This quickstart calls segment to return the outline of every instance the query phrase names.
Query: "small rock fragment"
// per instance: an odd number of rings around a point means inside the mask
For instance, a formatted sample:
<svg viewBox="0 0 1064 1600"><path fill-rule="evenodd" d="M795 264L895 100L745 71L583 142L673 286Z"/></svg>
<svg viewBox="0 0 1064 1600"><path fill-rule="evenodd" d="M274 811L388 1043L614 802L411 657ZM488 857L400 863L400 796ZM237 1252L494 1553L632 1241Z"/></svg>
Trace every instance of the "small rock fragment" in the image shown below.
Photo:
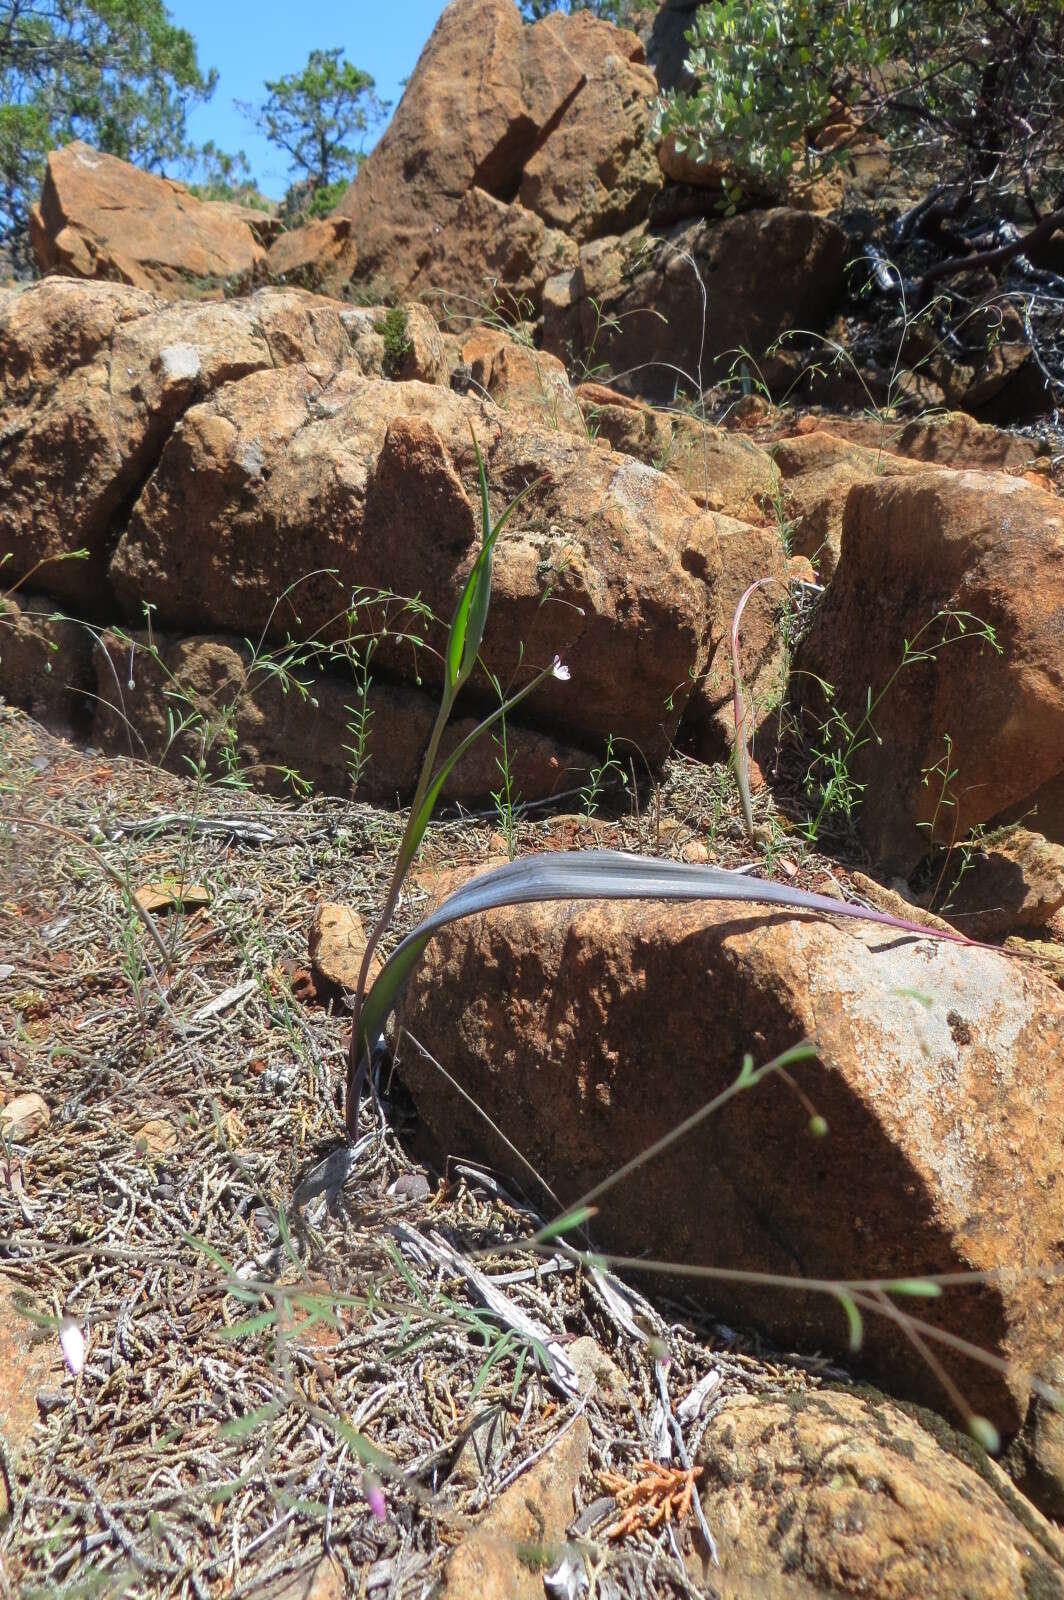
<svg viewBox="0 0 1064 1600"><path fill-rule="evenodd" d="M472 1487L488 1474L509 1443L513 1432L513 1426L506 1411L501 1408L494 1408L480 1418L468 1433L458 1454L448 1482L453 1487Z"/></svg>
<svg viewBox="0 0 1064 1600"><path fill-rule="evenodd" d="M795 555L787 558L786 566L788 581L793 582L802 582L815 585L817 581L816 572L811 561L807 556Z"/></svg>
<svg viewBox="0 0 1064 1600"><path fill-rule="evenodd" d="M308 950L315 981L318 987L356 991L359 971L366 947L366 936L359 914L350 907L323 901L316 909L309 934ZM369 982L374 981L380 965L375 956L370 967Z"/></svg>
<svg viewBox="0 0 1064 1600"><path fill-rule="evenodd" d="M947 914L948 920L971 938L992 939L1022 928L1040 927L1048 923L1064 904L1064 845L1046 840L1041 833L1017 827L1000 840L970 855L963 863L958 850L956 867L946 866L957 880L949 892Z"/></svg>
<svg viewBox="0 0 1064 1600"><path fill-rule="evenodd" d="M153 913L180 911L186 912L207 907L211 900L210 892L201 885L186 885L176 879L166 879L143 885L135 891L133 899L142 910Z"/></svg>
<svg viewBox="0 0 1064 1600"><path fill-rule="evenodd" d="M560 1553L566 1530L574 1512L574 1495L587 1463L591 1431L582 1417L530 1470L513 1482L451 1555L439 1600L543 1600L543 1572Z"/></svg>
<svg viewBox="0 0 1064 1600"><path fill-rule="evenodd" d="M596 1398L610 1410L629 1404L626 1380L619 1366L593 1337L584 1336L573 1341L566 1351L576 1373L581 1393L593 1391Z"/></svg>
<svg viewBox="0 0 1064 1600"><path fill-rule="evenodd" d="M14 1097L0 1111L0 1131L8 1138L18 1142L30 1137L49 1125L51 1114L45 1100L37 1093L31 1092Z"/></svg>
<svg viewBox="0 0 1064 1600"><path fill-rule="evenodd" d="M800 1600L840 1593L859 1594L870 1600L900 1600L900 1596L996 1596L996 1600L1060 1594L1064 1580L1060 1534L1005 1481L1004 1474L978 1450L928 1414L906 1411L884 1399L828 1390L819 1393L740 1397L719 1413L703 1444L703 1506L719 1545L720 1565L713 1574L720 1594L729 1597L760 1595Z"/></svg>
<svg viewBox="0 0 1064 1600"><path fill-rule="evenodd" d="M245 1591L248 1600L342 1600L347 1591L342 1568L332 1556L325 1555L312 1567L308 1565L289 1573L254 1584Z"/></svg>
<svg viewBox="0 0 1064 1600"><path fill-rule="evenodd" d="M148 1119L133 1136L134 1147L141 1153L153 1156L157 1156L169 1153L176 1148L178 1141L178 1133L174 1125L165 1119Z"/></svg>
<svg viewBox="0 0 1064 1600"><path fill-rule="evenodd" d="M387 1192L389 1197L405 1200L419 1200L428 1198L432 1188L424 1172L404 1173L392 1183Z"/></svg>

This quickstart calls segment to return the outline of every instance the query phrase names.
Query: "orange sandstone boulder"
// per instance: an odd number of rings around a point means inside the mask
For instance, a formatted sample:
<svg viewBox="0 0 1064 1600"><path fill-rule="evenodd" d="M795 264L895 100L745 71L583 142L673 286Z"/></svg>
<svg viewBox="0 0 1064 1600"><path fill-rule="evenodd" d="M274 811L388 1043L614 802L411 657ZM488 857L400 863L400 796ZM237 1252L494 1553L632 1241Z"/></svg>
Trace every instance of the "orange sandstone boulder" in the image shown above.
<svg viewBox="0 0 1064 1600"><path fill-rule="evenodd" d="M563 902L502 909L448 925L433 937L402 1001L401 1022L463 1084L464 1100L415 1051L402 1051L401 1070L429 1126L446 1150L474 1151L506 1171L513 1156L491 1130L497 1126L568 1205L734 1083L748 1051L758 1066L802 1039L814 1041L816 1059L792 1068L793 1078L829 1127L825 1138L811 1136L808 1107L779 1079L750 1089L600 1197L592 1235L600 1248L676 1263L676 1282L729 1322L761 1326L786 1345L842 1355L848 1342L846 1320L832 1296L727 1278L735 1272L862 1281L934 1273L988 1275L906 1308L1005 1363L985 1366L943 1345L934 1346L972 1407L1012 1435L1037 1413L1029 1375L1051 1376L1064 1329L1064 1289L1056 1269L1064 1206L1059 1183L1059 1129L1064 1110L1064 996L1028 967L982 949L749 905ZM926 1363L889 1319L868 1314L860 1360L863 1369L942 1410L949 1402ZM725 1276L684 1279L683 1266L723 1269Z"/></svg>
<svg viewBox="0 0 1064 1600"><path fill-rule="evenodd" d="M219 296L223 284L247 284L266 261L266 253L253 211L200 200L179 183L144 171L77 140L50 154L40 204L30 212L30 234L39 270L75 277L119 281L169 298Z"/></svg>
<svg viewBox="0 0 1064 1600"><path fill-rule="evenodd" d="M907 644L929 655L900 671L873 713L875 733L853 756L852 775L864 787L856 823L872 855L900 869L911 868L926 851L932 829L940 843L963 838L973 826L1036 804L1036 795L1064 779L1064 501L1017 478L973 472L926 471L856 483L846 499L839 566L798 655L800 693L812 719L825 716L825 701L812 673L833 687L832 707L858 721L897 671ZM1060 843L1060 816L1040 807L1035 825ZM995 631L996 647L982 639L974 617Z"/></svg>

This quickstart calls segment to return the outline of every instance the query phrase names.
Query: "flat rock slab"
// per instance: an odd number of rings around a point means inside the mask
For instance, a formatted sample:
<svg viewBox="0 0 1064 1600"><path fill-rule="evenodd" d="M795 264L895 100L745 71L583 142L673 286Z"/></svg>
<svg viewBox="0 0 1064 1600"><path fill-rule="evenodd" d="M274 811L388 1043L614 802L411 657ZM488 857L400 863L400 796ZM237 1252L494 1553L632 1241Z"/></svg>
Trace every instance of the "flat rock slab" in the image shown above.
<svg viewBox="0 0 1064 1600"><path fill-rule="evenodd" d="M246 281L266 260L261 233L271 233L270 217L231 204L202 201L178 182L157 176L75 140L50 154L40 204L31 211L30 234L37 263L42 272L60 272L68 276L116 280L172 298L213 293L219 297L226 281Z"/></svg>

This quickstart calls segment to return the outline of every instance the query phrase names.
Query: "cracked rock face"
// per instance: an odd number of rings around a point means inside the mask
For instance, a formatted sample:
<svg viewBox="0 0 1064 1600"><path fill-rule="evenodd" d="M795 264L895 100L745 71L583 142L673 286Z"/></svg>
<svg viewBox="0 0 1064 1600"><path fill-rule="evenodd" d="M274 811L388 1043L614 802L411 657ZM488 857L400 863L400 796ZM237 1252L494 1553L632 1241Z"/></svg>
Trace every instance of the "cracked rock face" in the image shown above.
<svg viewBox="0 0 1064 1600"><path fill-rule="evenodd" d="M782 205L721 220L700 220L657 232L638 225L622 235L595 238L581 245L575 269L558 273L544 288L543 348L613 370L619 386L668 404L678 392L693 393L726 376L741 348L759 356L790 328L820 326L841 294L849 245L842 228L824 216Z"/></svg>
<svg viewBox="0 0 1064 1600"><path fill-rule="evenodd" d="M346 630L349 596L364 596L356 625L403 633L417 620L397 600L370 601L375 594L420 598L438 617L449 618L479 548L479 518L471 497L476 480L471 423L488 467L493 514L532 485L499 541L483 654L490 670L509 678L521 640L532 663L548 663L556 654L579 664L580 694L551 680L527 703L528 713L577 743L622 728L655 760L663 756L690 689L718 633L715 586L720 560L713 526L669 477L553 428L533 426L442 386L368 379L358 372L295 366L249 374L183 414L131 516L109 569L116 593L129 613L150 598L158 625L177 628L336 638ZM410 647L383 639L375 659L394 674L412 675ZM415 669L431 684L438 667L427 654ZM277 598L307 574L290 603L277 607Z"/></svg>
<svg viewBox="0 0 1064 1600"><path fill-rule="evenodd" d="M1064 681L1061 670L1064 629L1064 505L1051 493L1005 474L907 470L904 476L879 477L854 484L845 501L838 569L798 656L798 690L812 718L824 716L824 702L809 673L834 686L834 706L858 719L895 673L909 639L931 656L901 671L874 712L875 737L857 752L852 776L866 787L856 823L873 857L906 872L924 855L931 829L940 843L963 838L973 826L1037 809L1037 826L1048 837L1064 842L1061 811L1040 798L1064 787ZM968 613L964 638L946 614ZM994 627L998 650L982 637L978 622Z"/></svg>
<svg viewBox="0 0 1064 1600"><path fill-rule="evenodd" d="M167 303L109 284L52 280L0 300L0 373L7 395L0 421L0 481L4 486L6 576L95 623L142 626L146 607L171 644L212 635L335 643L375 637L374 672L393 686L434 689L440 658L414 648L426 635L437 648L481 543L473 429L486 464L492 516L524 495L498 543L483 655L491 671L509 683L524 647L526 665L543 666L562 655L578 672L579 693L551 678L521 710L534 771L550 779L528 793L549 793L586 767L585 754L622 731L652 764L664 758L690 695L722 636L718 525L672 477L590 438L560 362L483 329L466 342L487 394L458 394L445 382L447 351L435 322L421 306L405 308L403 350L388 355L380 308L351 308L296 290L269 289L236 303ZM248 735L262 759L282 760L286 742L306 753L289 718L275 719L281 746L264 739L249 712ZM343 783L343 718L334 753L313 745L313 772ZM378 764L401 791L408 788L407 758ZM470 686L468 715L496 698L484 679ZM3 687L28 702L25 675L7 670ZM96 690L81 661L74 694ZM491 765L481 792L489 793L497 778ZM341 712L352 692L335 685ZM709 476L728 482L713 460ZM140 735L155 749L156 729Z"/></svg>
<svg viewBox="0 0 1064 1600"><path fill-rule="evenodd" d="M1048 1371L1064 1328L1064 1286L1037 1277L1058 1263L1064 1211L1058 1157L1064 1101L1064 998L1045 978L990 952L740 905L574 904L520 907L461 921L435 935L403 1001L402 1021L569 1204L735 1081L747 1050L759 1065L804 1038L817 1041L818 1059L792 1069L797 1082L829 1125L825 1139L810 1136L808 1112L784 1082L772 1079L739 1096L682 1141L602 1197L594 1228L597 1245L686 1265L840 1280L1001 1270L1000 1283L957 1287L938 1299L907 1303L917 1314L990 1351L1008 1365L1003 1372L940 1349L969 1403L1011 1434L1025 1422L1031 1400L1028 1372ZM725 1320L762 1326L789 1346L844 1352L846 1320L833 1298L724 1281L685 1284ZM445 1150L478 1151L506 1171L513 1161L486 1123L412 1052L403 1054L403 1071L423 1114ZM861 1360L868 1370L941 1408L947 1401L922 1361L891 1323L867 1315Z"/></svg>
<svg viewBox="0 0 1064 1600"><path fill-rule="evenodd" d="M316 360L334 368L353 358L338 305L292 290L265 290L241 302L166 304L133 289L54 278L0 305L0 376L5 392L0 424L0 480L4 485L4 553L10 555L10 577L19 578L38 562L47 562L47 578L39 581L48 592L98 613L107 599L106 569L119 529L184 410L233 380L296 360Z"/></svg>
<svg viewBox="0 0 1064 1600"><path fill-rule="evenodd" d="M589 16L551 16L528 28L511 0L458 0L445 9L423 53L391 123L337 209L351 220L359 254L354 280L402 296L445 290L464 315L487 303L497 282L516 300L527 297L536 310L545 278L575 264L578 242L629 226L644 215L662 180L649 130L656 84L637 36Z"/></svg>

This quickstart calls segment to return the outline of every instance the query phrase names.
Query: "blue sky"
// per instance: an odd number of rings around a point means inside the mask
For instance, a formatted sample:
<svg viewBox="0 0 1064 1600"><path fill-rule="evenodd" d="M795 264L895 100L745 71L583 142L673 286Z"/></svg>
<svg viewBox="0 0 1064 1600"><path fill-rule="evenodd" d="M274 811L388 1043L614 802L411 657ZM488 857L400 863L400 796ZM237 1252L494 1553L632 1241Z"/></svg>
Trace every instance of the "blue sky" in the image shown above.
<svg viewBox="0 0 1064 1600"><path fill-rule="evenodd" d="M250 123L233 105L234 100L262 102L264 81L300 69L312 48L342 47L350 62L374 75L381 99L398 102L401 81L409 76L445 2L440 0L294 0L166 0L174 23L189 30L197 41L200 67L218 69L219 81L212 99L193 113L188 133L197 144L212 139L222 150L245 150L259 186L270 196L280 198L289 181L285 157L254 132Z"/></svg>

